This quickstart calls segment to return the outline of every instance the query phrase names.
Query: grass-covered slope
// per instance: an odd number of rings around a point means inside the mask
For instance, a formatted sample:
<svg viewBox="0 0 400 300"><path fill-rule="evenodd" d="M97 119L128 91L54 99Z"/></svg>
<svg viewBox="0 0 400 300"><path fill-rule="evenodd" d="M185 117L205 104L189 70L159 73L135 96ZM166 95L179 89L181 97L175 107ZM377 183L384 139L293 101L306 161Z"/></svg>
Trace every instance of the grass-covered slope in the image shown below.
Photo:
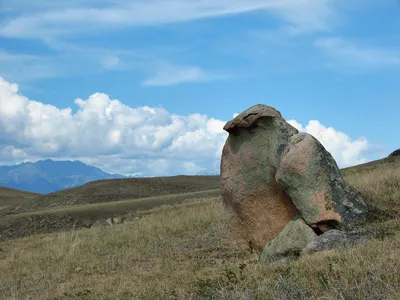
<svg viewBox="0 0 400 300"><path fill-rule="evenodd" d="M78 187L64 190L40 196L33 199L21 207L17 212L21 212L39 210L49 208L55 208L73 205L79 205L119 201L129 199L133 199L166 195L203 191L207 190L218 189L220 185L218 176L175 176L171 177L135 178L116 179L95 181Z"/></svg>
<svg viewBox="0 0 400 300"><path fill-rule="evenodd" d="M20 206L29 200L33 198L38 196L38 194L23 191L9 188L3 187L0 186L0 215L6 211L7 209L7 211L13 208Z"/></svg>
<svg viewBox="0 0 400 300"><path fill-rule="evenodd" d="M140 213L147 210L164 205L178 204L189 200L215 196L219 196L219 189L159 196L109 202L68 206L56 208L25 212L17 214L11 213L0 218L0 242L9 239L18 238L32 235L72 230L91 227L98 221L103 221L111 217L124 217Z"/></svg>
<svg viewBox="0 0 400 300"><path fill-rule="evenodd" d="M368 202L371 210L381 210L389 213L396 212L400 212L400 157L388 158L340 170L342 174L347 181L359 190L364 197Z"/></svg>
<svg viewBox="0 0 400 300"><path fill-rule="evenodd" d="M395 168L396 167L400 167L400 157L398 156L394 156L392 157L388 157L372 161L354 166L341 169L341 172L345 175L347 175L351 173L358 172L364 173L368 171L372 171L372 170L376 172L376 169L386 168L387 167L391 169Z"/></svg>
<svg viewBox="0 0 400 300"><path fill-rule="evenodd" d="M351 249L329 251L301 258L294 261L278 262L268 265L257 264L257 254L240 251L227 223L227 215L219 198L207 198L201 201L187 201L181 204L153 209L139 219L112 227L94 228L48 235L36 236L0 243L0 299L11 299L255 299L359 299L400 299L400 222L399 213L400 167L393 165L345 174L345 179L363 193L371 212L367 228L375 233L375 238L365 242Z"/></svg>

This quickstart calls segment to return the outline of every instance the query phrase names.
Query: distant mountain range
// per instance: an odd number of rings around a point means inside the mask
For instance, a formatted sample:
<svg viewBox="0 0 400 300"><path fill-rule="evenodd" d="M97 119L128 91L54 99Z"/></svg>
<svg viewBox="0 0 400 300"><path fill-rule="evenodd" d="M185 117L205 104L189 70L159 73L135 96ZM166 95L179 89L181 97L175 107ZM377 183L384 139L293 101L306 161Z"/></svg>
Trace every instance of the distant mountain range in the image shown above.
<svg viewBox="0 0 400 300"><path fill-rule="evenodd" d="M219 169L209 168L207 169L205 169L197 173L196 175L203 176L218 176L220 175L220 171Z"/></svg>
<svg viewBox="0 0 400 300"><path fill-rule="evenodd" d="M0 166L0 186L32 192L45 194L68 188L79 186L91 181L106 179L121 178L125 178L125 176L117 174L109 174L96 167L90 166L78 161L63 161L44 160L33 163L26 163L10 166Z"/></svg>

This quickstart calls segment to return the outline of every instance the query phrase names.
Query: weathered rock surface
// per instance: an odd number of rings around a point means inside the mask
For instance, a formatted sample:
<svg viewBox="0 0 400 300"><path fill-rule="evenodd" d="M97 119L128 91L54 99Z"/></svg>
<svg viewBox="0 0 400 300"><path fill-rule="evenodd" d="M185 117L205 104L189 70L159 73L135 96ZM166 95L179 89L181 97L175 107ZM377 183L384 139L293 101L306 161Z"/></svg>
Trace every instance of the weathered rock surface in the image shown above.
<svg viewBox="0 0 400 300"><path fill-rule="evenodd" d="M341 176L335 161L329 152L311 135L299 132L284 120L279 112L271 107L263 105L257 105L248 109L226 124L224 128L229 134L223 150L221 164L221 191L224 203L232 213L236 227L236 231L240 232L245 241L250 243L255 249L261 249L270 241L277 237L291 220L300 217L319 234L333 228L344 229L352 228L356 223L364 220L366 211L365 203L357 191L345 183Z"/></svg>
<svg viewBox="0 0 400 300"><path fill-rule="evenodd" d="M316 240L317 236L310 226L305 223L303 219L295 219L297 220L290 221L287 225L278 236L267 244L264 249L261 255L260 260L262 262L270 262L278 259L290 257L298 257L303 249L309 244Z"/></svg>
<svg viewBox="0 0 400 300"><path fill-rule="evenodd" d="M102 227L107 225L105 221L99 220L98 220L91 226L94 227Z"/></svg>
<svg viewBox="0 0 400 300"><path fill-rule="evenodd" d="M400 149L398 149L396 150L389 155L388 157L400 157Z"/></svg>
<svg viewBox="0 0 400 300"><path fill-rule="evenodd" d="M329 230L312 241L305 247L301 253L301 255L311 254L318 251L326 251L330 250L343 248L347 247L351 247L360 242L372 236L366 232L364 233L353 233L347 234L341 231L337 230Z"/></svg>
<svg viewBox="0 0 400 300"><path fill-rule="evenodd" d="M105 220L98 220L90 227L97 227L110 226L123 223L123 218L119 217L112 217Z"/></svg>
<svg viewBox="0 0 400 300"><path fill-rule="evenodd" d="M112 219L112 223L115 224L121 224L123 222L121 217L113 217Z"/></svg>

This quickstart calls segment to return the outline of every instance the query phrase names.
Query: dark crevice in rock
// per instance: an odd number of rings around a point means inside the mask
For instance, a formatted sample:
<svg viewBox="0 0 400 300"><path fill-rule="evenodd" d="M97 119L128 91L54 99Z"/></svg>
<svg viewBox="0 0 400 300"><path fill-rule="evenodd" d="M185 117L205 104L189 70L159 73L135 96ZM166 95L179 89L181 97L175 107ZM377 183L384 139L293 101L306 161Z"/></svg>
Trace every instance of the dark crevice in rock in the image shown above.
<svg viewBox="0 0 400 300"><path fill-rule="evenodd" d="M323 234L324 232L318 227L311 227L316 234L318 236Z"/></svg>
<svg viewBox="0 0 400 300"><path fill-rule="evenodd" d="M257 116L259 114L257 113L250 113L246 115L243 117L244 120L249 118L253 116Z"/></svg>
<svg viewBox="0 0 400 300"><path fill-rule="evenodd" d="M340 225L337 220L324 220L324 221L314 224L311 226L314 230L315 231L316 229L321 232L323 233L333 229L337 229L340 228Z"/></svg>
<svg viewBox="0 0 400 300"><path fill-rule="evenodd" d="M258 126L257 122L254 122L246 126L233 126L228 129L226 131L235 136L239 136L242 133L246 132L246 134L251 134L253 130L257 128Z"/></svg>

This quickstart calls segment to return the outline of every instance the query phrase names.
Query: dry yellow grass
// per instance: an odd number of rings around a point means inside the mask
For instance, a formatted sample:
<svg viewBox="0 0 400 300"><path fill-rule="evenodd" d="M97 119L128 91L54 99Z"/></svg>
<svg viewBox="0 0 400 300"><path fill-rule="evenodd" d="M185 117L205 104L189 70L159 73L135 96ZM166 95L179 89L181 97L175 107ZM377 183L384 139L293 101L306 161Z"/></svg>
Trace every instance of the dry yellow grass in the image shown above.
<svg viewBox="0 0 400 300"><path fill-rule="evenodd" d="M0 243L0 299L333 299L400 299L400 220L393 210L400 204L400 170L387 167L364 173L345 174L346 179L363 193L373 211L373 222L367 226L379 234L376 238L350 249L320 253L294 261L278 262L264 266L257 264L257 253L244 253L239 250L228 228L226 213L219 199L213 198L171 206L161 207L150 211L137 220L113 227L95 228L56 234L31 237Z"/></svg>
<svg viewBox="0 0 400 300"><path fill-rule="evenodd" d="M389 212L395 211L396 212L400 212L400 164L382 164L373 169L362 170L352 169L355 171L344 172L344 176L348 183L349 183L358 189L363 195L369 205L381 210Z"/></svg>

